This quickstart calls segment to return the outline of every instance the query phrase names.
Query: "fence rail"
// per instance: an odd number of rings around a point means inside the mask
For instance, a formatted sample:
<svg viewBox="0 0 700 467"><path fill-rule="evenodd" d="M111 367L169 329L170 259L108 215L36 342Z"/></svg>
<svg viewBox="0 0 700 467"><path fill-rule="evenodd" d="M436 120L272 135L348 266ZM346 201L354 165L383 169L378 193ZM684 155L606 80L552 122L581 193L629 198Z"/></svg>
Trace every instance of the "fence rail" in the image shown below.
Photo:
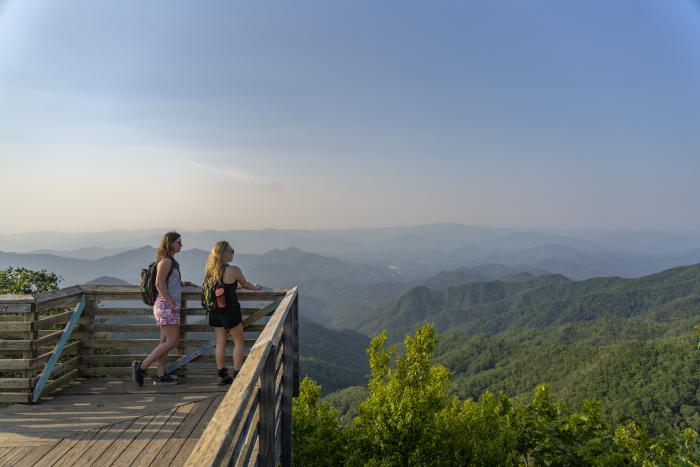
<svg viewBox="0 0 700 467"><path fill-rule="evenodd" d="M159 328L153 324L151 308L146 307L136 286L110 286L82 285L36 295L0 295L0 402L31 403L32 399L51 394L76 378L129 376L131 360L143 358L159 341ZM265 292L238 292L239 299L246 305L243 309L245 340L244 364L189 458L188 465L218 465L225 464L270 466L276 464L291 465L291 420L292 398L298 394L298 288ZM200 306L201 287L184 287L181 314L180 341L175 353L168 356L168 361L174 361L196 348L213 342L212 329L204 322L206 313ZM213 355L203 355L174 373L216 377ZM76 307L84 299L85 306L69 339L63 336ZM51 355L60 347L60 358Z"/></svg>

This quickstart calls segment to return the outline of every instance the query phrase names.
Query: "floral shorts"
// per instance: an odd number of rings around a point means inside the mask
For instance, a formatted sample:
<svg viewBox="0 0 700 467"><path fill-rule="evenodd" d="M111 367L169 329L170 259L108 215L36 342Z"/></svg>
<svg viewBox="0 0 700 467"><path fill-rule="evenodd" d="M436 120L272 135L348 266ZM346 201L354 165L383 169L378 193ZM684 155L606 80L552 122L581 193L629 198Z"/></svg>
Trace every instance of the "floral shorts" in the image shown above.
<svg viewBox="0 0 700 467"><path fill-rule="evenodd" d="M163 298L159 296L156 300L153 309L154 316L157 324L161 326L165 325L180 324L180 304L176 302L176 306L173 310Z"/></svg>

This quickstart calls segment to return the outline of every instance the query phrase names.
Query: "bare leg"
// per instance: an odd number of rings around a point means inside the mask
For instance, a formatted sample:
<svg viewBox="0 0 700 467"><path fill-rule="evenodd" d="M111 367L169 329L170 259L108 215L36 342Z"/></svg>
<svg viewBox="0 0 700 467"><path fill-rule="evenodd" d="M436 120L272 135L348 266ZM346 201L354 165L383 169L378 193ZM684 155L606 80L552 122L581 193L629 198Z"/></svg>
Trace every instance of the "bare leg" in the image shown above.
<svg viewBox="0 0 700 467"><path fill-rule="evenodd" d="M238 371L241 369L243 361L244 345L244 338L243 325L240 323L229 331L232 337L234 342L233 357L233 364L234 370Z"/></svg>
<svg viewBox="0 0 700 467"><path fill-rule="evenodd" d="M142 369L146 369L154 362L163 356L167 356L168 352L178 344L179 340L179 324L173 324L171 325L165 325L160 327L165 336L165 342L161 343L142 361L141 366ZM157 375L162 376L164 368L159 367Z"/></svg>
<svg viewBox="0 0 700 467"><path fill-rule="evenodd" d="M164 372L165 365L166 367L167 353L157 359L158 368L157 373L160 374L161 372L161 368ZM163 328L161 325L160 330L160 344L162 344L166 342L166 336Z"/></svg>
<svg viewBox="0 0 700 467"><path fill-rule="evenodd" d="M216 342L215 353L215 357L217 369L221 369L225 367L225 352L227 341L227 337L226 330L222 327L215 327L215 338Z"/></svg>

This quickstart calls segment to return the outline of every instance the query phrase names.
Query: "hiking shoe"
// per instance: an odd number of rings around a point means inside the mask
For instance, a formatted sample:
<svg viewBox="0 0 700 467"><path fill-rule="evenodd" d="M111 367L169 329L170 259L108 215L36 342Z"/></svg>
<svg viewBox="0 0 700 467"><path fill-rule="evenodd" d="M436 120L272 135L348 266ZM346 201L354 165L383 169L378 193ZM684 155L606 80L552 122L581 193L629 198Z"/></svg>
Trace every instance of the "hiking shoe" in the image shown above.
<svg viewBox="0 0 700 467"><path fill-rule="evenodd" d="M219 379L218 384L220 385L224 385L231 384L233 381L234 377L228 373L227 369L225 368L224 368L217 371Z"/></svg>
<svg viewBox="0 0 700 467"><path fill-rule="evenodd" d="M135 359L132 363L132 381L139 386L143 386L144 382L144 378L146 374L146 370L141 369L141 362Z"/></svg>
<svg viewBox="0 0 700 467"><path fill-rule="evenodd" d="M173 378L168 374L164 374L163 376L157 376L159 375L154 376L153 383L153 385L158 385L163 384L172 385L179 384L179 381L178 381Z"/></svg>

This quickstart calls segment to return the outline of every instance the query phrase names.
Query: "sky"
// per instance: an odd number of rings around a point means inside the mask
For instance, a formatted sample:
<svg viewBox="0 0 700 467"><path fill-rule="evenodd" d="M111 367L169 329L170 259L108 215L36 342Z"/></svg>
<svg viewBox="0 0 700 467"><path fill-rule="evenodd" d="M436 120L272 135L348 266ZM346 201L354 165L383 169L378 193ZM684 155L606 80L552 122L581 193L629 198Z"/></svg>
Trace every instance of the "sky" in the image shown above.
<svg viewBox="0 0 700 467"><path fill-rule="evenodd" d="M191 229L332 228L408 225L441 222L510 227L618 229L629 228L700 232L700 130L700 5L692 0L490 1L290 1L260 2L148 0L92 1L0 0L0 234L45 230L80 231L174 227Z"/></svg>

